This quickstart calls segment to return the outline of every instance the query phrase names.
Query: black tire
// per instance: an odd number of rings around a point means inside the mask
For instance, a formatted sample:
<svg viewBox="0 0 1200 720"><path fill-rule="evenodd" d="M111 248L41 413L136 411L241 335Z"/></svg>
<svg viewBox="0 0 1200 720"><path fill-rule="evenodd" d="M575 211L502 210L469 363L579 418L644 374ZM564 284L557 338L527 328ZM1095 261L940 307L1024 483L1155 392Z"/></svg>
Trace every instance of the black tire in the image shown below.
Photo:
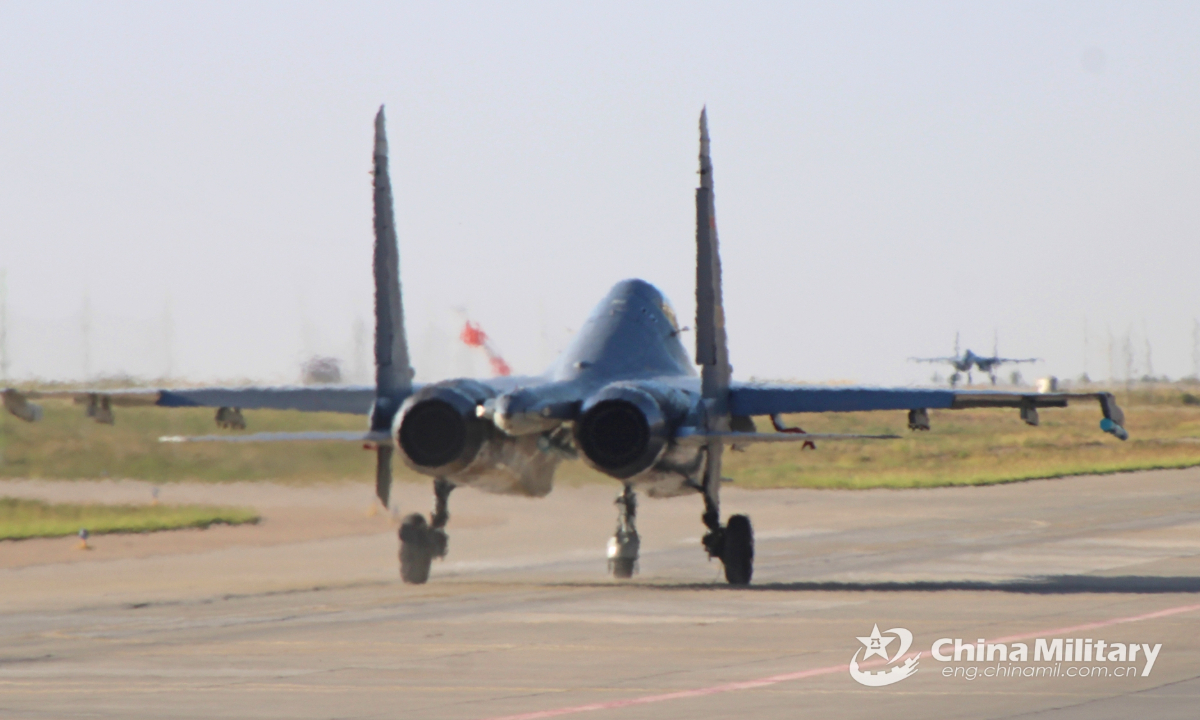
<svg viewBox="0 0 1200 720"><path fill-rule="evenodd" d="M750 520L746 515L733 515L729 520L724 532L724 539L721 557L726 578L729 584L741 586L750 584L753 571L754 547L753 532Z"/></svg>
<svg viewBox="0 0 1200 720"><path fill-rule="evenodd" d="M423 584L427 582L434 554L430 536L431 531L424 517L418 513L407 516L399 529L400 547L399 556L401 580L409 584Z"/></svg>
<svg viewBox="0 0 1200 720"><path fill-rule="evenodd" d="M636 560L629 558L614 558L611 563L613 577L619 579L628 579L633 576L635 567Z"/></svg>

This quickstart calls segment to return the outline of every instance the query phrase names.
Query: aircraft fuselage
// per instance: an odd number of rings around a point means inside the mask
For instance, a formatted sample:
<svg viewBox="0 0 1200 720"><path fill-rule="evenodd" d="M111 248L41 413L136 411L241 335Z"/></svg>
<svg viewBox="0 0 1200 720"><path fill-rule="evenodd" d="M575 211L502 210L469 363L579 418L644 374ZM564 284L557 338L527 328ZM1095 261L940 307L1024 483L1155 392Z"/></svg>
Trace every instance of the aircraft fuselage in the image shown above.
<svg viewBox="0 0 1200 720"><path fill-rule="evenodd" d="M680 329L672 308L660 291L645 281L633 279L617 283L597 306L565 351L541 376L449 380L421 387L399 407L394 426L405 462L416 471L492 492L540 496L549 492L558 462L577 454L597 470L660 497L695 492L703 464L701 449L672 442L678 427L697 424L701 406L699 379L679 338Z"/></svg>

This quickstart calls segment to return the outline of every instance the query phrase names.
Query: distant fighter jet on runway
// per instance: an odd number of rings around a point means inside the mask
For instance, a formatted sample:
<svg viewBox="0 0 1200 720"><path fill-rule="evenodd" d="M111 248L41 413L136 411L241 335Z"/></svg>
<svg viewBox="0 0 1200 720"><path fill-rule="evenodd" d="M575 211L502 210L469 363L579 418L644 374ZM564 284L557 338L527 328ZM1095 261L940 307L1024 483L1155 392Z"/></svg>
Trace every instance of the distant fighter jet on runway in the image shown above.
<svg viewBox="0 0 1200 720"><path fill-rule="evenodd" d="M723 446L765 442L808 442L873 436L812 434L781 426L782 413L866 411L906 411L910 430L929 430L928 408L1015 407L1026 424L1038 424L1037 408L1065 406L1075 399L1099 401L1104 417L1100 428L1124 440L1123 414L1109 393L1030 393L754 384L732 381L727 343L706 114L700 113L700 186L696 191L696 273L695 366L683 347L675 315L665 297L652 284L632 278L614 285L563 354L540 376L451 379L421 386L413 384L404 324L383 108L375 119L374 182L375 237L376 383L374 387L197 388L176 390L82 391L73 394L93 408L136 404L333 411L369 414L369 433L277 433L163 439L173 441L343 440L373 443L377 451L376 488L381 503L388 505L394 449L409 467L433 478L435 509L431 515L409 514L400 527L400 573L404 582L425 583L433 560L447 553L448 496L455 487L466 486L497 493L543 496L550 492L556 468L562 460L577 457L621 483L617 529L609 544L610 570L619 579L635 573L639 544L635 523L636 489L657 497L697 495L703 500L704 550L721 561L729 584L748 585L753 572L754 542L750 518L735 514L722 523L720 504ZM12 388L3 394L6 407L21 418L36 421L41 410ZM772 417L778 432L756 433L752 416Z"/></svg>
<svg viewBox="0 0 1200 720"><path fill-rule="evenodd" d="M997 383L995 368L1003 364L1014 364L1040 362L1040 358L1026 358L1020 359L998 357L997 343L994 343L993 355L989 357L978 356L969 349L964 353L960 353L959 333L956 333L954 355L949 357L922 358L910 357L909 361L914 362L948 364L953 366L955 371L950 377L950 387L956 386L963 372L967 373L968 384L973 383L972 368L977 368L989 375L992 386Z"/></svg>

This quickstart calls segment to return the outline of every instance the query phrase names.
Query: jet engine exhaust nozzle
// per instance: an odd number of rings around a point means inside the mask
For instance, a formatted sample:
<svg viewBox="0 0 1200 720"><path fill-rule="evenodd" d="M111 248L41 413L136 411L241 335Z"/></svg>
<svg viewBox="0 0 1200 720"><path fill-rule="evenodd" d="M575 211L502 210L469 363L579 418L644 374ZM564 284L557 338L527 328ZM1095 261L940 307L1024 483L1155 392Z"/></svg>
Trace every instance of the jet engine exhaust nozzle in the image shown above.
<svg viewBox="0 0 1200 720"><path fill-rule="evenodd" d="M580 417L575 426L576 441L587 461L598 470L618 479L627 479L653 467L667 446L669 435L664 414L657 400L645 391L627 386L606 388L585 403Z"/></svg>
<svg viewBox="0 0 1200 720"><path fill-rule="evenodd" d="M428 387L407 400L397 415L395 435L407 461L413 468L426 474L449 475L466 468L476 457L487 438L491 423L478 418L476 408L486 397L475 397L474 387L463 388L450 385Z"/></svg>

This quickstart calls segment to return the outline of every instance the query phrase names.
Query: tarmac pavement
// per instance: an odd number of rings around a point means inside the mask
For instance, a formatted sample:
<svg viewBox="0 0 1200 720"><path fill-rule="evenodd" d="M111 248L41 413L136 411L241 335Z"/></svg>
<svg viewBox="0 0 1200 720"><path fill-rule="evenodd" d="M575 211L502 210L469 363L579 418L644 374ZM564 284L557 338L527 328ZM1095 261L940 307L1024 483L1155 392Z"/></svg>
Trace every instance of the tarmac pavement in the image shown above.
<svg viewBox="0 0 1200 720"><path fill-rule="evenodd" d="M254 505L265 517L260 526L93 538L94 551L73 550L74 538L0 543L0 718L234 718L768 718L1196 718L1200 704L1200 468L1030 482L1002 486L905 491L725 490L723 510L750 514L757 536L754 586L730 589L700 548L700 499L644 500L638 509L643 555L634 581L617 582L607 577L603 547L615 521L615 486L566 487L539 501L457 490L451 498L450 553L423 587L399 583L393 517L368 515L370 487L346 484L302 489L259 484L164 486L163 501ZM1036 639L1075 638L1162 647L1146 676L1144 653L1133 662L1033 662ZM134 482L65 483L0 481L0 495L128 501L149 497L149 486ZM910 631L917 672L885 687L868 687L852 678L848 665L876 625L889 641L884 659L857 657L866 673L898 668L899 627ZM1029 662L941 661L930 654L938 638L1026 643ZM396 504L406 512L432 505L429 488L403 484ZM1042 676L986 677L987 667L1040 667Z"/></svg>

